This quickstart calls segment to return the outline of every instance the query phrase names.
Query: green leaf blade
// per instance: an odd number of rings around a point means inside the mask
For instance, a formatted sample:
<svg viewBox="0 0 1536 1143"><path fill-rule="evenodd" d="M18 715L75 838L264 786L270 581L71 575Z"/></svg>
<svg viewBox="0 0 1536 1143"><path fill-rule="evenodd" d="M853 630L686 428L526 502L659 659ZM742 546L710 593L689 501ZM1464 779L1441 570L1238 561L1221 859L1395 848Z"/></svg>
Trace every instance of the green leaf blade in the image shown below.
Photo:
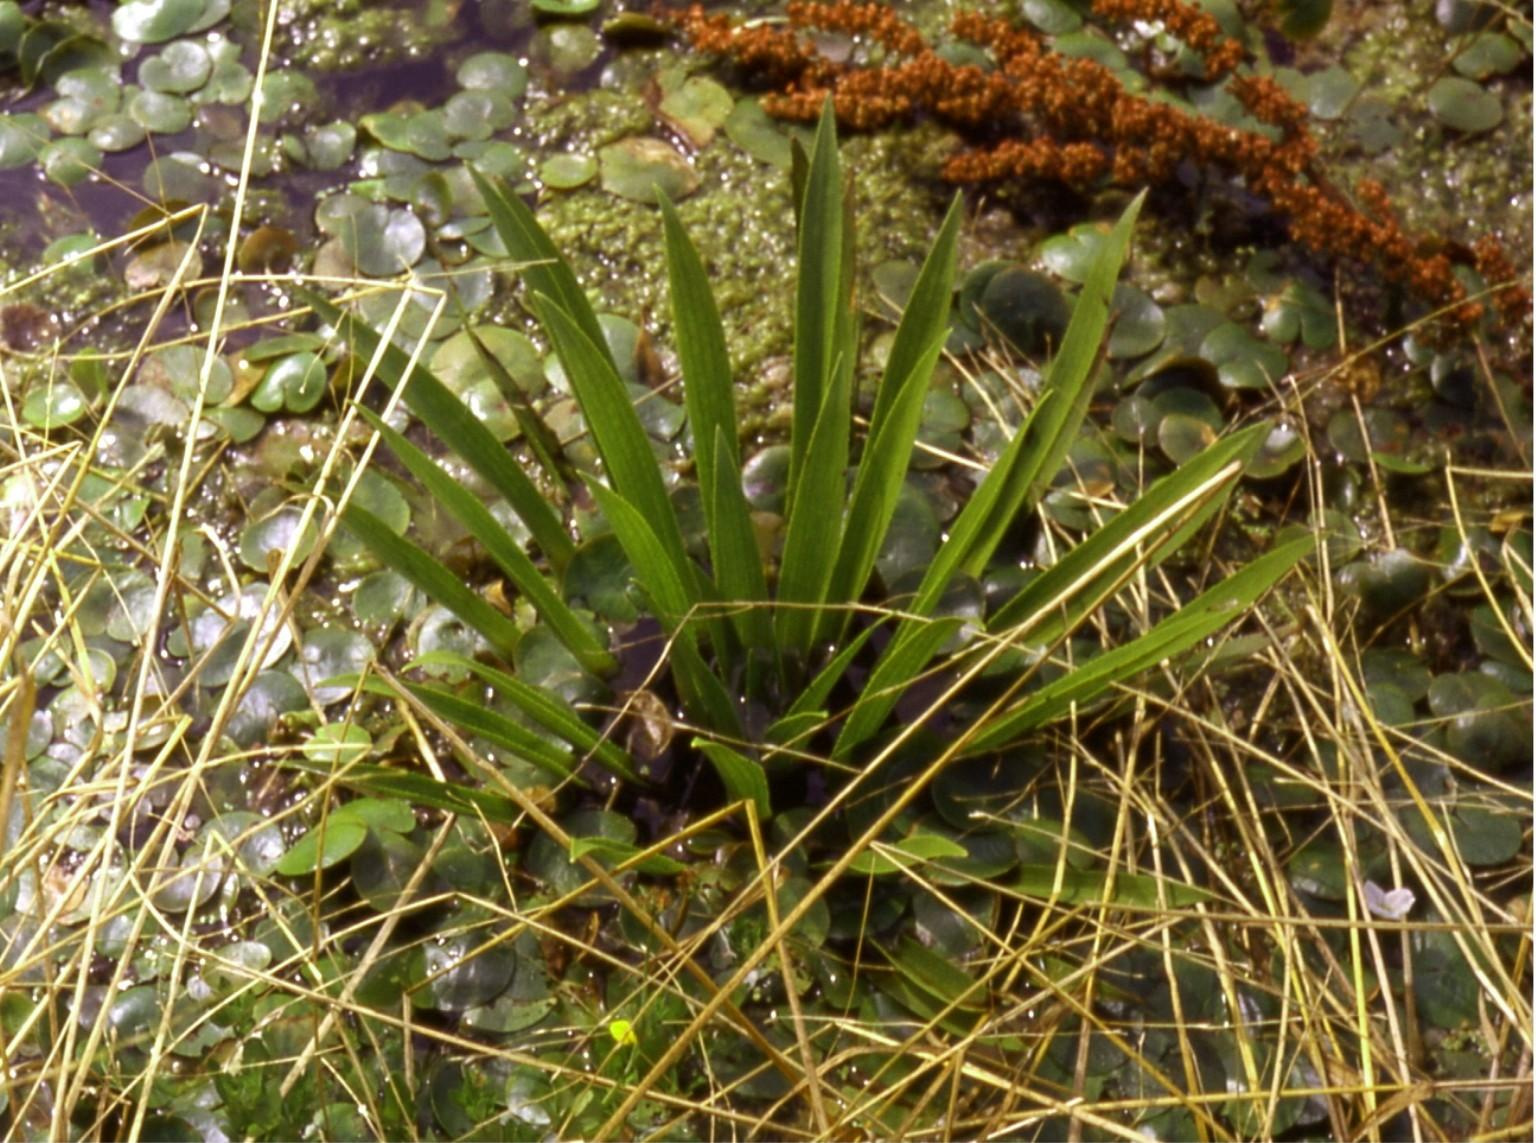
<svg viewBox="0 0 1536 1143"><path fill-rule="evenodd" d="M365 360L378 356L377 376L390 388L399 391L407 407L438 437L450 446L504 497L528 527L538 545L557 570L565 567L575 547L559 515L505 447L443 383L419 364L412 368L409 355L394 345L383 345L380 335L363 322L310 291L300 291L301 298L325 320L335 326L357 355Z"/></svg>
<svg viewBox="0 0 1536 1143"><path fill-rule="evenodd" d="M367 409L358 411L376 429L392 450L439 504L448 510L490 554L497 564L586 670L601 676L617 670L617 660L542 576L518 543L474 495L453 479L420 450Z"/></svg>
<svg viewBox="0 0 1536 1143"><path fill-rule="evenodd" d="M419 547L402 538L370 512L356 505L348 505L343 514L345 525L389 567L403 575L435 601L452 612L486 639L497 653L510 661L522 633L513 622L465 585L462 579Z"/></svg>
<svg viewBox="0 0 1536 1143"><path fill-rule="evenodd" d="M1068 714L1074 704L1089 702L1113 686L1198 645L1245 614L1251 606L1316 546L1311 537L1304 537L1265 554L1200 595L1135 640L1100 655L1031 694L993 722L967 746L966 753L979 753L1001 748L1005 744Z"/></svg>
<svg viewBox="0 0 1536 1143"><path fill-rule="evenodd" d="M919 428L928 385L946 340L958 239L963 215L961 198L956 196L923 265L896 332L895 340L878 390L866 446L855 479L845 531L826 597L833 602L854 602L861 596L896 508Z"/></svg>
<svg viewBox="0 0 1536 1143"><path fill-rule="evenodd" d="M672 568L674 577L686 589L689 607L700 600L700 585L694 568L686 554L679 524L647 435L611 358L581 329L579 323L552 298L542 294L535 299L535 310L554 344L603 461L612 488L643 514Z"/></svg>

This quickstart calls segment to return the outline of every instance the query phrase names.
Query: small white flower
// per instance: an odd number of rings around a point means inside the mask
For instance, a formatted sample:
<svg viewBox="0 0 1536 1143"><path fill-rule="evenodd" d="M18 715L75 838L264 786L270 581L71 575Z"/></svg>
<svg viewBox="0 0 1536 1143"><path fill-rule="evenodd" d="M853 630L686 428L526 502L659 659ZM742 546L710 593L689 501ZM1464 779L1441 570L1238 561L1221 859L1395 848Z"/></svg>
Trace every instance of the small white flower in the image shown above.
<svg viewBox="0 0 1536 1143"><path fill-rule="evenodd" d="M1371 913L1379 917L1390 920L1402 920L1414 906L1416 898L1412 890L1405 887L1398 887L1386 892L1373 882L1368 880L1364 884L1366 906Z"/></svg>

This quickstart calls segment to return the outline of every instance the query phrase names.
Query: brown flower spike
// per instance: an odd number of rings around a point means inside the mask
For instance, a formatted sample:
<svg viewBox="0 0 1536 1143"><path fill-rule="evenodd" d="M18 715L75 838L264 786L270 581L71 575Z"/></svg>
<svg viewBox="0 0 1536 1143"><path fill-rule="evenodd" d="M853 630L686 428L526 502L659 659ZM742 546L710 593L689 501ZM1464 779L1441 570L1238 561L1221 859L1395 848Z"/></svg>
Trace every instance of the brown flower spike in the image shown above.
<svg viewBox="0 0 1536 1143"><path fill-rule="evenodd" d="M674 20L698 50L727 56L779 88L761 101L770 114L795 120L813 120L829 96L840 122L859 131L878 128L923 112L957 127L1004 138L950 157L942 177L959 185L1016 179L1056 181L1081 190L1107 183L1132 188L1168 180L1186 160L1223 171L1265 199L1286 219L1293 238L1319 254L1366 263L1434 307L1452 307L1460 320L1473 323L1483 310L1467 298L1443 243L1422 240L1405 232L1380 185L1361 179L1353 201L1319 172L1307 109L1270 78L1233 74L1243 59L1242 45L1226 36L1212 15L1182 0L1094 0L1093 12L1106 22L1154 22L1184 42L1203 62L1207 80L1226 80L1227 89L1258 121L1275 129L1278 137L1240 129L1128 91L1111 69L1095 61L1056 54L1031 32L1002 19L962 12L951 20L952 35L989 50L995 69L950 63L888 5L837 0L829 3L792 2L787 7L788 25L733 26L729 17L691 6ZM808 31L839 32L878 45L871 63L832 62L818 53ZM1511 281L1515 276L1497 241L1486 237L1474 247L1470 260L1491 284ZM1496 296L1501 319L1512 326L1530 318L1530 293L1511 287Z"/></svg>

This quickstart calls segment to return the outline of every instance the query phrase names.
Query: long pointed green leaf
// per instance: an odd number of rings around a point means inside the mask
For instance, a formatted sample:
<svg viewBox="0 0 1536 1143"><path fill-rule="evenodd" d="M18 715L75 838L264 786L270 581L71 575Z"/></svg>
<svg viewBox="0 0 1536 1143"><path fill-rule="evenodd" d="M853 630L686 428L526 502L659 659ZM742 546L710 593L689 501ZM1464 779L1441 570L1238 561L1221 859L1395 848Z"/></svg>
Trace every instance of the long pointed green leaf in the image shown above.
<svg viewBox="0 0 1536 1143"><path fill-rule="evenodd" d="M1054 474L1077 431L1091 396L1090 378L1100 350L1112 291L1144 196L1138 196L1123 214L1111 235L1100 247L1076 306L1060 351L1049 368L1040 401L965 506L927 570L908 611L917 617L930 614L957 572L984 568L1001 538L1025 504L1037 497L1041 482ZM906 644L924 631L919 619L905 622L882 655L881 664L898 656L908 662ZM838 744L841 751L850 750L857 740L846 723ZM912 677L925 665L919 662L911 667ZM854 726L863 731L868 722Z"/></svg>
<svg viewBox="0 0 1536 1143"><path fill-rule="evenodd" d="M430 686L407 684L407 689L428 708L448 722L512 753L558 778L580 781L575 772L575 762L570 751L552 743L540 735L484 705Z"/></svg>
<svg viewBox="0 0 1536 1143"><path fill-rule="evenodd" d="M845 759L855 747L879 731L911 683L938 650L962 625L962 620L954 616L925 622L911 629L912 633L900 646L880 659L850 713L834 745L833 758Z"/></svg>
<svg viewBox="0 0 1536 1143"><path fill-rule="evenodd" d="M800 203L797 250L797 279L793 355L794 399L788 493L793 500L814 431L825 410L826 389L836 366L839 309L849 305L843 294L844 213L834 117L829 98L818 126Z"/></svg>
<svg viewBox="0 0 1536 1143"><path fill-rule="evenodd" d="M524 440L549 480L558 486L576 479L569 463L562 457L560 442L554 433L538 414L500 359L493 354L472 327L466 331L481 361L516 418Z"/></svg>
<svg viewBox="0 0 1536 1143"><path fill-rule="evenodd" d="M660 196L668 260L671 308L702 497L707 513L716 501L713 486L717 441L722 441L732 465L721 472L739 471L740 461L732 375L723 328L703 263L683 228L670 199ZM712 515L709 519L711 532L715 526Z"/></svg>
<svg viewBox="0 0 1536 1143"><path fill-rule="evenodd" d="M433 653L419 661L449 662L474 674L492 686L538 725L555 734L611 772L630 781L641 782L645 780L627 754L618 744L590 725L560 696L525 682L511 674L464 656L447 653Z"/></svg>
<svg viewBox="0 0 1536 1143"><path fill-rule="evenodd" d="M667 493L656 456L623 383L608 356L581 329L577 321L552 298L538 294L533 305L552 340L600 454L612 488L643 514L688 596L688 607L702 599L698 576L686 553L676 514Z"/></svg>
<svg viewBox="0 0 1536 1143"><path fill-rule="evenodd" d="M962 200L957 194L921 270L899 325L877 394L868 437L855 479L845 532L826 596L832 602L852 602L861 596L896 508L920 424L929 382L947 336L956 247L963 215ZM829 634L833 627L823 623L821 631Z"/></svg>
<svg viewBox="0 0 1536 1143"><path fill-rule="evenodd" d="M1259 425L1225 439L1154 485L1145 495L1035 579L989 620L989 629L1035 646L1047 645L1076 629L1140 565L1152 566L1179 548L1228 496L1243 465L1256 449L1268 427ZM875 732L894 705L894 698L882 702L869 696L876 676L894 697L927 663L911 645L922 639L927 629L910 620L892 641L875 668L861 704L869 704L872 711L857 722L851 716L838 740L835 756L844 758L863 738Z"/></svg>
<svg viewBox="0 0 1536 1143"><path fill-rule="evenodd" d="M593 481L588 486L624 550L664 629L674 637L671 647L672 665L682 699L692 718L721 733L738 737L741 732L735 704L718 679L708 670L698 649L696 621L690 621L689 612L697 601L690 586L684 583L644 514L620 494Z"/></svg>
<svg viewBox="0 0 1536 1143"><path fill-rule="evenodd" d="M381 355L377 373L380 379L393 390L404 386L402 400L431 431L449 445L507 500L528 528L545 555L557 570L564 568L575 549L560 517L506 448L442 382L419 364L405 379L410 355L390 344ZM311 291L299 291L301 298L325 320L336 326L358 356L367 361L375 354L382 338L376 331Z"/></svg>
<svg viewBox="0 0 1536 1143"><path fill-rule="evenodd" d="M1142 199L1140 195L1126 210L1111 235L1100 246L1058 354L1050 366L1039 403L967 503L930 566L909 610L920 615L930 613L957 570L979 575L1006 530L1021 509L1037 495L1041 481L1053 476L1076 434L1091 396L1090 377L1101 346L1112 291Z"/></svg>
<svg viewBox="0 0 1536 1143"><path fill-rule="evenodd" d="M994 721L967 746L967 754L991 751L1068 713L1072 705L1089 702L1110 687L1198 645L1224 627L1240 618L1252 605L1315 546L1311 537L1304 537L1265 554L1188 603L1136 639L1092 659L1026 697Z"/></svg>
<svg viewBox="0 0 1536 1143"><path fill-rule="evenodd" d="M1037 645L1052 642L1079 621L1083 608L1139 565L1152 566L1179 547L1224 502L1244 464L1253 456L1270 428L1260 424L1230 435L1153 484L1141 497L1027 585L989 619L988 628L996 633L1029 625L1028 640Z"/></svg>
<svg viewBox="0 0 1536 1143"><path fill-rule="evenodd" d="M474 495L445 473L438 465L369 410L357 410L372 425L398 457L438 503L449 511L483 547L585 669L599 675L610 674L617 668L617 661L591 630L548 583L517 542Z"/></svg>
<svg viewBox="0 0 1536 1143"><path fill-rule="evenodd" d="M512 258L521 263L520 272L530 295L540 294L554 299L612 366L616 368L593 307L568 264L538 223L532 211L500 180L487 179L470 165L469 170L486 205L494 226Z"/></svg>
<svg viewBox="0 0 1536 1143"><path fill-rule="evenodd" d="M353 504L344 509L343 519L347 527L389 567L403 575L428 595L486 638L496 652L510 661L521 633L514 623L464 584L463 580L419 547L397 535L384 523L365 509Z"/></svg>
<svg viewBox="0 0 1536 1143"><path fill-rule="evenodd" d="M354 764L335 774L328 763L316 764L292 755L283 765L314 773L361 792L386 797L400 797L412 803L472 817L483 816L486 820L503 824L522 824L525 816L518 804L503 796L461 783L442 781L425 775L374 764Z"/></svg>
<svg viewBox="0 0 1536 1143"><path fill-rule="evenodd" d="M960 569L978 577L1024 504L1033 503L1063 463L1091 400L1093 374L1101 356L1113 292L1145 194L1145 191L1128 206L1094 258L1074 309L1060 349L1049 365L1043 387L1052 400L1038 405L1019 435L1029 446L1020 450L1003 483L1004 491L987 515L960 561Z"/></svg>
<svg viewBox="0 0 1536 1143"><path fill-rule="evenodd" d="M691 744L708 758L725 786L727 796L731 801L750 800L755 804L759 821L768 821L772 815L769 788L765 771L760 763L721 743L696 737Z"/></svg>
<svg viewBox="0 0 1536 1143"><path fill-rule="evenodd" d="M771 617L767 608L768 590L760 551L748 504L741 485L740 473L723 439L723 429L717 426L715 447L711 453L716 471L709 485L714 494L709 541L716 586L725 603L761 604L732 615L731 620L742 643L751 647L767 649L772 647Z"/></svg>
<svg viewBox="0 0 1536 1143"><path fill-rule="evenodd" d="M837 367L825 392L824 407L813 428L798 483L790 489L785 538L776 599L781 606L773 618L780 648L801 654L808 650L819 619L818 605L824 603L833 568L832 554L837 551L844 524L844 495L851 429L850 375Z"/></svg>

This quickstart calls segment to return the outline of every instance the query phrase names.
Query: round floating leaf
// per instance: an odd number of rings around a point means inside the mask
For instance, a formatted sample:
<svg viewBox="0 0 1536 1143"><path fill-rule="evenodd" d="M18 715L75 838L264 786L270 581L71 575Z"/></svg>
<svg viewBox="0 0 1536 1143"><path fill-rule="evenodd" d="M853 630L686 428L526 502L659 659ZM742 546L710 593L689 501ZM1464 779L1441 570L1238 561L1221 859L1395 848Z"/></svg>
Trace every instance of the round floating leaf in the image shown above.
<svg viewBox="0 0 1536 1143"><path fill-rule="evenodd" d="M120 79L106 68L89 68L72 71L60 77L54 88L59 98L45 108L42 114L55 131L66 134L81 134L101 118L117 111L121 104L122 88Z"/></svg>
<svg viewBox="0 0 1536 1143"><path fill-rule="evenodd" d="M264 78L262 90L263 120L278 120L303 114L315 105L318 99L318 93L313 80L302 72L289 69L279 69L268 72Z"/></svg>
<svg viewBox="0 0 1536 1143"><path fill-rule="evenodd" d="M271 559L291 551L295 562L302 562L313 549L319 532L312 518L301 531L302 508L291 504L282 507L268 515L248 524L241 533L240 556L246 566L262 574L268 574Z"/></svg>
<svg viewBox="0 0 1536 1143"><path fill-rule="evenodd" d="M1015 266L1001 269L987 280L976 305L987 326L1003 338L1018 352L1026 356L1036 356L1059 343L1071 315L1070 304L1057 286L1046 276Z"/></svg>
<svg viewBox="0 0 1536 1143"><path fill-rule="evenodd" d="M1415 929L1409 934L1413 952L1413 985L1419 1016L1431 1025L1445 1029L1477 1025L1481 1010L1479 977L1467 961L1454 932Z"/></svg>
<svg viewBox="0 0 1536 1143"><path fill-rule="evenodd" d="M545 14L559 16L579 16L591 13L599 7L601 0L531 0L531 5L534 10Z"/></svg>
<svg viewBox="0 0 1536 1143"><path fill-rule="evenodd" d="M894 513L877 558L877 569L885 584L897 583L904 576L926 566L936 552L943 537L943 529L927 497L908 483L901 488Z"/></svg>
<svg viewBox="0 0 1536 1143"><path fill-rule="evenodd" d="M151 884L152 900L157 907L170 912L183 912L199 908L215 896L228 870L226 861L216 839L204 833L182 856L179 867L172 871L163 871Z"/></svg>
<svg viewBox="0 0 1536 1143"><path fill-rule="evenodd" d="M529 846L526 865L527 872L545 882L552 894L562 896L576 889L589 880L590 876L584 868L572 860L569 854L542 832ZM585 810L570 815L560 823L572 839L598 839L623 846L633 845L637 836L636 822L625 816L607 810ZM577 903L591 903L603 899L596 894L589 893Z"/></svg>
<svg viewBox="0 0 1536 1143"><path fill-rule="evenodd" d="M37 158L48 178L62 186L73 186L99 170L103 158L101 150L87 140L78 138L61 138L45 144L38 153Z"/></svg>
<svg viewBox="0 0 1536 1143"><path fill-rule="evenodd" d="M242 105L250 96L254 88L254 74L239 61L238 46L225 41L225 45L216 45L209 51L214 61L213 71L204 87L195 93L194 100L200 103L211 102L229 105ZM233 49L233 54L221 55L216 49L223 46Z"/></svg>
<svg viewBox="0 0 1536 1143"><path fill-rule="evenodd" d="M1267 479L1281 474L1289 470L1306 455L1306 440L1294 425L1288 421L1279 421L1271 429L1259 451L1249 463L1247 475L1259 479Z"/></svg>
<svg viewBox="0 0 1536 1143"><path fill-rule="evenodd" d="M523 94L527 86L527 71L517 57L501 52L488 51L472 55L459 65L455 76L461 87L473 90L489 90L510 99L516 99Z"/></svg>
<svg viewBox="0 0 1536 1143"><path fill-rule="evenodd" d="M111 19L113 30L121 39L134 43L161 43L175 38L193 29L204 16L204 0L129 0L114 11Z"/></svg>
<svg viewBox="0 0 1536 1143"><path fill-rule="evenodd" d="M1076 284L1084 283L1108 232L1107 227L1096 223L1086 223L1075 226L1067 233L1054 236L1044 242L1040 249L1041 260L1051 272Z"/></svg>
<svg viewBox="0 0 1536 1143"><path fill-rule="evenodd" d="M128 115L147 131L162 134L175 134L185 130L191 125L192 113L189 103L181 96L148 90L140 92L131 99L127 108Z"/></svg>
<svg viewBox="0 0 1536 1143"><path fill-rule="evenodd" d="M148 358L140 374L141 380L151 384L162 385L183 401L191 402L197 397L201 384L200 379L205 355L201 346L179 345L157 351ZM207 389L203 399L209 404L216 404L226 399L232 390L233 378L229 365L222 357L215 356L210 363Z"/></svg>
<svg viewBox="0 0 1536 1143"><path fill-rule="evenodd" d="M218 816L207 823L199 835L199 842L206 835L211 838L216 837L233 849L237 859L236 872L264 876L272 870L285 851L287 846L280 826L252 811L233 811Z"/></svg>
<svg viewBox="0 0 1536 1143"><path fill-rule="evenodd" d="M1357 463L1365 463L1369 455L1401 455L1409 446L1411 429L1405 418L1394 410L1374 407L1366 409L1358 416L1351 410L1341 410L1330 418L1326 431L1329 442L1343 458Z"/></svg>
<svg viewBox="0 0 1536 1143"><path fill-rule="evenodd" d="M316 703L322 707L351 696L353 687L344 685L320 685L326 680L336 676L361 673L375 657L375 650L371 642L360 634L341 628L320 628L306 633L299 654L299 671L310 686Z"/></svg>
<svg viewBox="0 0 1536 1143"><path fill-rule="evenodd" d="M187 94L201 88L212 74L213 62L206 48L191 40L181 40L170 44L157 55L146 60L139 67L138 82L148 90L173 94Z"/></svg>
<svg viewBox="0 0 1536 1143"><path fill-rule="evenodd" d="M1289 879L1296 889L1324 900L1343 901L1348 893L1350 877L1342 847L1332 838L1322 838L1307 844L1290 858L1286 866Z"/></svg>
<svg viewBox="0 0 1536 1143"><path fill-rule="evenodd" d="M314 353L305 351L281 358L270 366L250 397L250 404L259 411L269 413L283 409L295 413L308 412L318 405L326 390L328 375L324 362Z"/></svg>
<svg viewBox="0 0 1536 1143"><path fill-rule="evenodd" d="M290 674L280 671L265 671L258 675L241 700L227 727L228 736L241 747L250 747L268 740L280 715L307 708L308 700L303 688Z"/></svg>
<svg viewBox="0 0 1536 1143"><path fill-rule="evenodd" d="M414 653L417 658L436 652L445 652L466 658L473 658L484 651L487 645L482 637L446 608L434 605L423 613L415 633ZM422 672L457 682L468 675L468 670L442 663L422 665Z"/></svg>
<svg viewBox="0 0 1536 1143"><path fill-rule="evenodd" d="M397 534L403 534L408 526L411 518L410 505L394 481L379 471L368 469L361 474L354 490L352 503L365 509Z"/></svg>
<svg viewBox="0 0 1536 1143"><path fill-rule="evenodd" d="M1437 676L1427 692L1430 709L1439 718L1449 720L1446 735L1446 747L1457 757L1484 770L1495 771L1529 760L1531 727L1529 699L1519 700L1505 685L1490 675L1478 671Z"/></svg>
<svg viewBox="0 0 1536 1143"><path fill-rule="evenodd" d="M1309 348L1329 348L1336 342L1338 330L1337 314L1333 304L1317 290L1299 281L1287 282L1281 293L1266 299L1260 327L1267 338L1287 345L1300 338Z"/></svg>
<svg viewBox="0 0 1536 1143"><path fill-rule="evenodd" d="M353 255L360 271L371 276L386 277L398 274L419 262L425 250L426 236L424 225L411 211L403 209L388 210L381 206L357 214L357 227L343 236L349 252Z"/></svg>
<svg viewBox="0 0 1536 1143"><path fill-rule="evenodd" d="M85 414L89 404L82 392L72 383L65 381L33 386L28 392L22 406L22 416L30 424L39 429L48 430L73 423Z"/></svg>
<svg viewBox="0 0 1536 1143"><path fill-rule="evenodd" d="M1431 583L1429 566L1409 552L1392 548L1368 561L1359 561L1339 570L1340 586L1358 593L1362 601L1376 614L1392 615L1409 607L1422 598Z"/></svg>
<svg viewBox="0 0 1536 1143"><path fill-rule="evenodd" d="M292 231L281 227L264 225L255 229L241 242L237 255L237 266L242 273L254 274L283 272L289 268L298 252L299 246L297 238Z"/></svg>
<svg viewBox="0 0 1536 1143"><path fill-rule="evenodd" d="M1430 669L1410 651L1402 648L1369 648L1361 657L1362 675L1368 684L1389 683L1400 690L1410 702L1416 702L1428 693L1432 679Z"/></svg>
<svg viewBox="0 0 1536 1143"><path fill-rule="evenodd" d="M1306 98L1312 115L1321 121L1331 121L1341 117L1361 87L1359 81L1342 67L1336 65L1308 77Z"/></svg>
<svg viewBox="0 0 1536 1143"><path fill-rule="evenodd" d="M420 608L420 595L408 579L396 572L387 569L371 573L358 584L352 600L352 612L359 622L370 624L392 624Z"/></svg>
<svg viewBox="0 0 1536 1143"><path fill-rule="evenodd" d="M573 189L588 183L598 174L598 162L593 156L582 154L559 154L549 158L539 167L539 180L548 187L561 190Z"/></svg>
<svg viewBox="0 0 1536 1143"><path fill-rule="evenodd" d="M160 1022L162 1015L162 1008L155 985L134 986L119 994L111 1003L106 1015L118 1048L124 1047L139 1039L149 1037Z"/></svg>
<svg viewBox="0 0 1536 1143"><path fill-rule="evenodd" d="M541 356L531 340L520 332L493 325L478 325L473 328L473 333L510 376L520 391L528 396L536 396L547 387ZM468 330L455 334L442 342L431 361L432 372L450 389L462 393L479 384L495 381L493 375L484 362Z"/></svg>
<svg viewBox="0 0 1536 1143"><path fill-rule="evenodd" d="M738 101L723 126L726 136L737 146L754 158L781 170L787 170L791 164L791 142L783 127L763 110L756 99L745 98Z"/></svg>
<svg viewBox="0 0 1536 1143"><path fill-rule="evenodd" d="M1481 80L1496 75L1504 75L1514 70L1528 55L1527 49L1511 37L1502 33L1485 31L1477 34L1462 52L1457 55L1453 62L1454 69L1461 75L1473 80Z"/></svg>
<svg viewBox="0 0 1536 1143"><path fill-rule="evenodd" d="M1471 134L1490 130L1503 121L1503 108L1498 98L1470 80L1457 76L1447 76L1436 81L1429 90L1428 103L1430 110L1439 121L1456 130Z"/></svg>
<svg viewBox="0 0 1536 1143"><path fill-rule="evenodd" d="M439 162L452 157L452 149L448 139L449 132L444 109L431 109L409 116L404 122L405 150L416 156L430 162Z"/></svg>
<svg viewBox="0 0 1536 1143"><path fill-rule="evenodd" d="M50 130L47 123L38 115L30 113L0 114L0 170L16 168L33 162L50 137Z"/></svg>
<svg viewBox="0 0 1536 1143"><path fill-rule="evenodd" d="M1459 806L1450 815L1449 822L1458 852L1468 864L1476 866L1498 865L1511 860L1520 852L1524 835L1524 829L1520 816L1514 812L1500 813L1474 806Z"/></svg>
<svg viewBox="0 0 1536 1143"><path fill-rule="evenodd" d="M200 155L184 152L178 152L153 160L147 167L142 180L144 188L151 198L162 203L174 201L193 202L209 201L217 195L218 185L214 178L204 170L205 161Z"/></svg>
<svg viewBox="0 0 1536 1143"><path fill-rule="evenodd" d="M1282 349L1268 342L1258 340L1236 323L1227 322L1210 331L1201 343L1199 355L1216 367L1221 384L1229 388L1268 389L1277 385L1289 367L1289 357Z"/></svg>
<svg viewBox="0 0 1536 1143"><path fill-rule="evenodd" d="M1174 413L1161 418L1158 427L1158 444L1166 455L1177 464L1183 464L1216 442L1217 433L1209 424L1198 418L1183 413Z"/></svg>
<svg viewBox="0 0 1536 1143"><path fill-rule="evenodd" d="M1134 444L1146 445L1155 441L1159 417L1151 400L1138 392L1126 397L1117 404L1111 416L1111 422L1115 432L1121 439Z"/></svg>
<svg viewBox="0 0 1536 1143"><path fill-rule="evenodd" d="M1378 720L1387 726L1404 726L1415 720L1414 704L1399 687L1389 682L1378 681L1367 685L1367 696L1370 708Z"/></svg>
<svg viewBox="0 0 1536 1143"><path fill-rule="evenodd" d="M1042 32L1052 36L1062 35L1077 31L1082 25L1082 14L1066 0L1024 0L1022 11L1024 18Z"/></svg>
<svg viewBox="0 0 1536 1143"><path fill-rule="evenodd" d="M585 25L565 24L539 30L535 43L535 51L545 59L550 70L562 77L572 77L596 63L603 49L602 41L595 30Z"/></svg>
<svg viewBox="0 0 1536 1143"><path fill-rule="evenodd" d="M1166 333L1166 317L1162 308L1145 292L1129 284L1121 283L1115 287L1112 306L1112 327L1107 346L1108 356L1113 359L1123 359L1141 356L1157 348L1164 340Z"/></svg>
<svg viewBox="0 0 1536 1143"><path fill-rule="evenodd" d="M276 873L286 876L301 876L328 868L351 856L362 845L368 834L368 826L357 819L336 813L300 837L283 855L274 868Z"/></svg>
<svg viewBox="0 0 1536 1143"><path fill-rule="evenodd" d="M488 933L469 929L424 945L412 957L412 1002L416 1007L448 1012L459 1012L489 1003L510 986L517 964L517 957L504 942L484 947Z"/></svg>
<svg viewBox="0 0 1536 1143"><path fill-rule="evenodd" d="M135 255L124 270L124 279L129 288L136 291L151 290L168 284L173 281L185 260L186 268L182 275L183 281L195 278L202 268L201 255L185 243L172 241L150 247Z"/></svg>
<svg viewBox="0 0 1536 1143"><path fill-rule="evenodd" d="M665 95L659 106L660 113L682 132L697 147L702 148L712 140L717 130L723 126L736 106L729 92L717 82L706 77L693 76Z"/></svg>
<svg viewBox="0 0 1536 1143"><path fill-rule="evenodd" d="M398 905L407 886L425 858L423 849L403 833L384 829L375 825L364 842L353 854L349 870L354 886L367 903L380 913L386 913ZM350 810L357 803L351 803L345 809ZM406 818L411 816L407 807Z"/></svg>
<svg viewBox="0 0 1536 1143"><path fill-rule="evenodd" d="M783 512L791 454L788 445L774 445L760 451L748 459L743 466L742 475L743 489L750 506L761 511Z"/></svg>
<svg viewBox="0 0 1536 1143"><path fill-rule="evenodd" d="M194 613L184 634L180 627L173 629L167 640L169 652L179 657L197 656L199 660L198 682L206 686L218 686L227 682L232 675L241 646L250 629L250 622L260 613L266 590L265 584L258 583L247 586L239 595L225 596L214 605ZM278 607L266 611L258 646L267 649L262 667L271 667L287 652L292 642L291 626L279 620Z"/></svg>
<svg viewBox="0 0 1536 1143"><path fill-rule="evenodd" d="M634 575L633 569L616 536L611 533L606 533L579 546L567 565L563 576L562 591L567 601L575 606L588 608L601 617L616 622L632 622L639 617L639 611L632 593Z"/></svg>
<svg viewBox="0 0 1536 1143"><path fill-rule="evenodd" d="M330 124L308 128L305 138L309 167L321 171L331 171L339 169L350 159L356 144L357 132L352 124L342 121L337 121Z"/></svg>
<svg viewBox="0 0 1536 1143"><path fill-rule="evenodd" d="M87 136L89 141L104 152L115 153L131 149L143 142L147 134L146 129L125 113L115 113L98 119L92 126Z"/></svg>
<svg viewBox="0 0 1536 1143"><path fill-rule="evenodd" d="M668 143L659 139L642 137L625 139L600 149L598 156L602 188L610 193L635 202L655 204L658 190L675 202L693 193L699 187L699 176L687 159Z"/></svg>
<svg viewBox="0 0 1536 1143"><path fill-rule="evenodd" d="M246 407L223 407L205 410L205 418L234 443L239 444L247 443L256 437L265 425L267 419L260 413Z"/></svg>
<svg viewBox="0 0 1536 1143"><path fill-rule="evenodd" d="M449 99L443 110L443 126L450 135L459 138L478 140L489 139L493 134L510 126L517 121L519 114L512 100L498 92L471 90L458 93Z"/></svg>

